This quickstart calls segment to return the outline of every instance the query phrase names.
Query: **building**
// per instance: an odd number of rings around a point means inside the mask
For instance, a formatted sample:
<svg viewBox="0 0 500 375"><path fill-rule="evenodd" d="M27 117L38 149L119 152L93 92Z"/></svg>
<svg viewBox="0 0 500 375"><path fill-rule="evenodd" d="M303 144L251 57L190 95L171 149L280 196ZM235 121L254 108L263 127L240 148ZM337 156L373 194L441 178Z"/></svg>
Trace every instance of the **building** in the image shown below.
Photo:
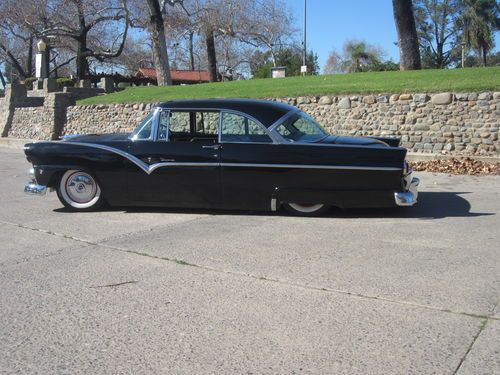
<svg viewBox="0 0 500 375"><path fill-rule="evenodd" d="M209 82L209 76L208 71L204 70L170 70L173 85L190 84L205 83ZM156 81L156 68L139 68L134 77L141 78L147 78Z"/></svg>

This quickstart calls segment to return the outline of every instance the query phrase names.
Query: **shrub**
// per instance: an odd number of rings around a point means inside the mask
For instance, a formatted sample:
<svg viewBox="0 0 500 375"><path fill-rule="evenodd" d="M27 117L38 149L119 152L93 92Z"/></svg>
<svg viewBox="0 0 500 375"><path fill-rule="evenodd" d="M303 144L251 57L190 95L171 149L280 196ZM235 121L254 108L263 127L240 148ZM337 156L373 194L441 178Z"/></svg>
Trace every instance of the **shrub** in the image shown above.
<svg viewBox="0 0 500 375"><path fill-rule="evenodd" d="M75 83L73 79L65 77L60 77L62 78L57 78L57 84L61 87L74 87Z"/></svg>

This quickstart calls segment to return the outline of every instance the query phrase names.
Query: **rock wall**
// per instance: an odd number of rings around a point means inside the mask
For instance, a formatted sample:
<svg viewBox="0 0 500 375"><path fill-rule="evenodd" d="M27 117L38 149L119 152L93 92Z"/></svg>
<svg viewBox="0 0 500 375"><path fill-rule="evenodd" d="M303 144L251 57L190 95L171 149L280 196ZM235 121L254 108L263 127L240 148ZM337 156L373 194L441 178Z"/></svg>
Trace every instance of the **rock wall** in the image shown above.
<svg viewBox="0 0 500 375"><path fill-rule="evenodd" d="M270 99L297 106L317 119L331 134L361 136L369 135L378 136L396 136L401 138L401 145L413 152L440 153L455 155L482 155L500 156L499 130L500 126L500 92L489 92L475 93L466 93L413 94L329 96ZM19 85L14 85L6 90L5 98L0 99L0 125L3 137L42 139L55 139L62 135L119 132L130 132L152 109L155 104L122 104L74 106L75 93L65 92L48 93L42 98L27 96L26 89Z"/></svg>
<svg viewBox="0 0 500 375"><path fill-rule="evenodd" d="M401 145L414 152L489 155L500 155L499 135L500 117L500 92L486 93L442 93L430 95L425 94L377 95L330 97L331 96L290 98L281 101L297 106L317 119L333 134L360 136L368 135L395 136L401 137Z"/></svg>
<svg viewBox="0 0 500 375"><path fill-rule="evenodd" d="M28 97L32 103L40 103L40 100L33 101L32 99L42 99L42 105L35 106L15 105L11 110L11 116L8 129L5 129L7 137L29 139L57 139L61 133L67 121L66 114L66 108L74 103L72 96L64 93L51 93L42 98Z"/></svg>
<svg viewBox="0 0 500 375"><path fill-rule="evenodd" d="M72 134L98 134L103 133L126 132L131 132L153 108L154 104L118 104L114 105L98 105L72 106L67 109L67 123L63 130L63 135Z"/></svg>
<svg viewBox="0 0 500 375"><path fill-rule="evenodd" d="M500 120L500 92L460 93L381 95L366 95L305 97L278 99L271 99L297 106L317 119L332 134L360 136L368 135L401 137L402 146L414 152L437 153L460 155L489 155L498 156L500 152L499 134ZM67 114L68 120L64 130L64 134L84 133L127 132L132 130L151 109L155 105L147 104L95 105L69 107Z"/></svg>

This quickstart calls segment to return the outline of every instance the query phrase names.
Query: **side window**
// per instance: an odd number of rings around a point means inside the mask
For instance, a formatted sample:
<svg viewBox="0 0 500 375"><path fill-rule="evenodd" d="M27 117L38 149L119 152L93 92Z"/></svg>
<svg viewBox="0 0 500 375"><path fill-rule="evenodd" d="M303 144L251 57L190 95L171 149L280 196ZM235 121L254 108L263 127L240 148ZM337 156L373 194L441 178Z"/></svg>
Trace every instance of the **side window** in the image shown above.
<svg viewBox="0 0 500 375"><path fill-rule="evenodd" d="M170 112L169 129L171 133L190 133L190 112Z"/></svg>
<svg viewBox="0 0 500 375"><path fill-rule="evenodd" d="M249 142L268 143L272 143L271 139L261 125L260 125L254 121L243 116L231 113L222 113L222 125L221 140L224 142Z"/></svg>
<svg viewBox="0 0 500 375"><path fill-rule="evenodd" d="M154 112L152 112L145 117L143 121L139 124L132 134L132 139L135 140L146 140L151 138L152 133L154 116Z"/></svg>
<svg viewBox="0 0 500 375"><path fill-rule="evenodd" d="M217 135L218 131L220 116L220 112L196 112L195 117L195 130L196 134L209 135Z"/></svg>

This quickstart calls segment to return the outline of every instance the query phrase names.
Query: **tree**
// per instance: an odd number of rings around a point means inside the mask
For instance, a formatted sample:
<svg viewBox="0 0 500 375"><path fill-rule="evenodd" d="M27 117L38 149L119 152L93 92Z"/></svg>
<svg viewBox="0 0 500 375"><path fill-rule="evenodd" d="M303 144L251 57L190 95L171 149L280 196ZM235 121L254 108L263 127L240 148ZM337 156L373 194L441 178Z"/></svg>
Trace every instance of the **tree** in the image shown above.
<svg viewBox="0 0 500 375"><path fill-rule="evenodd" d="M339 53L335 50L331 50L324 68L324 74L345 73L350 73L370 71L375 71L398 70L398 65L390 60L384 61L385 53L381 48L370 44L364 41L348 40L344 43L342 54Z"/></svg>
<svg viewBox="0 0 500 375"><path fill-rule="evenodd" d="M300 45L293 45L286 48L283 48L276 53L275 59L278 66L283 66L287 68L287 76L297 76L301 75L300 68L302 65L302 49ZM250 64L251 71L253 78L268 78L270 75L270 71L274 64L271 55L269 51L264 52L260 51L256 51L252 57ZM317 75L319 72L318 56L313 51L309 50L306 56L306 64L311 75Z"/></svg>
<svg viewBox="0 0 500 375"><path fill-rule="evenodd" d="M466 46L477 51L478 55L482 57L482 62L483 66L487 66L487 54L494 47L493 32L499 30L500 26L500 18L499 20L500 7L496 0L462 0L462 4L461 15L458 20L458 24L462 29L462 39Z"/></svg>
<svg viewBox="0 0 500 375"><path fill-rule="evenodd" d="M419 38L422 56L422 62L423 66L433 68L445 68L455 61L460 58L460 50L457 38L456 25L456 19L458 15L458 0L415 0L415 15L417 30Z"/></svg>
<svg viewBox="0 0 500 375"><path fill-rule="evenodd" d="M151 37L153 48L154 65L156 69L157 81L159 86L172 84L167 48L164 26L164 20L162 12L162 8L160 5L159 0L146 0L150 14L149 23L149 30Z"/></svg>
<svg viewBox="0 0 500 375"><path fill-rule="evenodd" d="M297 33L297 29L293 27L293 19L291 13L284 2L277 0L269 0L264 2L250 1L246 2L248 7L242 14L239 23L238 37L241 41L254 47L263 49L269 51L274 67L278 66L276 54L282 47L293 43L293 36Z"/></svg>
<svg viewBox="0 0 500 375"><path fill-rule="evenodd" d="M418 40L412 3L412 0L393 0L393 9L394 17L398 34L398 42L400 53L400 70L413 70L421 68L421 63Z"/></svg>

